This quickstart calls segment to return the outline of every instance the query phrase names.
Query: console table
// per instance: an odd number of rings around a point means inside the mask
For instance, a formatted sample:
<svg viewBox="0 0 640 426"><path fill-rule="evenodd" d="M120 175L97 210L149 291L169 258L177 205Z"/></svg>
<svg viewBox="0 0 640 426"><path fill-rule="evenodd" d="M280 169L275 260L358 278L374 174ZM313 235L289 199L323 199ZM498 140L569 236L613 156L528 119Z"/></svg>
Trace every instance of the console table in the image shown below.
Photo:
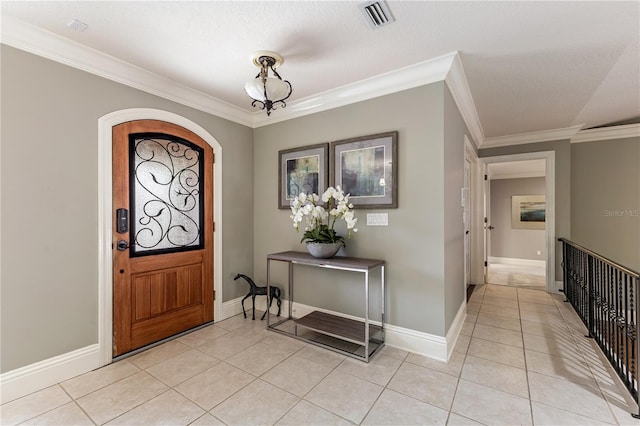
<svg viewBox="0 0 640 426"><path fill-rule="evenodd" d="M288 251L267 255L267 294L269 294L271 282L271 261L288 262L288 308L287 317L273 324L270 323L269 315L267 315L267 329L306 341L366 362L384 345L384 335L385 261L350 257L335 257L327 259L316 258L305 252ZM365 305L365 314L363 320L350 318L338 314L315 310L299 318L293 318L292 308L294 301L294 282L293 277L294 265L303 265L329 269L351 271L364 274L364 288L363 297ZM381 316L380 321L372 322L369 317L369 280L370 274L375 271L379 271L381 287Z"/></svg>

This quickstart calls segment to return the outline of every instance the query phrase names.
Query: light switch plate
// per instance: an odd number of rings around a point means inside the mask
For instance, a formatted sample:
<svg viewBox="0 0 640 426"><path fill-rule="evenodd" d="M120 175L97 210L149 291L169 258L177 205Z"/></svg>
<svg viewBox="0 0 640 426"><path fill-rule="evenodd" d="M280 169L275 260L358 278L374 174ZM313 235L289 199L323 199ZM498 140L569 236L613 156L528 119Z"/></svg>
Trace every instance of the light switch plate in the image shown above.
<svg viewBox="0 0 640 426"><path fill-rule="evenodd" d="M388 213L367 213L367 226L388 226Z"/></svg>

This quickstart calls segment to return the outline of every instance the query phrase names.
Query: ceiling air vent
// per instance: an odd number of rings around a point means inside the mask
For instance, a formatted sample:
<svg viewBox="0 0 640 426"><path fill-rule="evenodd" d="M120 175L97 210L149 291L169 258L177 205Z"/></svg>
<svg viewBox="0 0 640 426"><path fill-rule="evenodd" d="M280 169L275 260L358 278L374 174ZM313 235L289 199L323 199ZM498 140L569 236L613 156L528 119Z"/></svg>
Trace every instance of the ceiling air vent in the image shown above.
<svg viewBox="0 0 640 426"><path fill-rule="evenodd" d="M384 1L375 1L373 2L369 1L358 5L359 8L365 19L371 28L374 29L387 25L395 21L388 7Z"/></svg>

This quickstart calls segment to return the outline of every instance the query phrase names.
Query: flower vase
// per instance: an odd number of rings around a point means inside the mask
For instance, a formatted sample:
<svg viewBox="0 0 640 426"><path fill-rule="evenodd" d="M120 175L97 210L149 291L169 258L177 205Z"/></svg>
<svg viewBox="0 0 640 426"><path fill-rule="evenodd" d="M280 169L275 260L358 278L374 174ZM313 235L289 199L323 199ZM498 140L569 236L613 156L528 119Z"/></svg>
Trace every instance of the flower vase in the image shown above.
<svg viewBox="0 0 640 426"><path fill-rule="evenodd" d="M306 245L308 251L313 257L320 258L330 258L334 256L339 250L342 246L342 243L326 243L308 242Z"/></svg>

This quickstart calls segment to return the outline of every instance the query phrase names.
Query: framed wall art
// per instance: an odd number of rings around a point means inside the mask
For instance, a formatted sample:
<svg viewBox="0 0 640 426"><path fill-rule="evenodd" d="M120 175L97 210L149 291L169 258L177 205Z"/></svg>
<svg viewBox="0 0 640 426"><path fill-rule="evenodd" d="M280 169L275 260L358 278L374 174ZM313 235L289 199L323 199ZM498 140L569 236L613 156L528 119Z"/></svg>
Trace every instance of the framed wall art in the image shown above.
<svg viewBox="0 0 640 426"><path fill-rule="evenodd" d="M328 159L329 149L328 143L314 145L284 150L279 151L278 205L279 209L289 209L291 200L296 197L301 193L315 193L320 195L325 191L328 186L328 177L329 163Z"/></svg>
<svg viewBox="0 0 640 426"><path fill-rule="evenodd" d="M384 133L338 141L331 143L332 161L331 180L332 186L340 186L345 193L349 193L351 202L359 208L397 208L397 178L398 174L397 157L397 147L398 131Z"/></svg>
<svg viewBox="0 0 640 426"><path fill-rule="evenodd" d="M545 229L546 213L546 203L544 195L527 195L523 196L512 196L512 228L517 229Z"/></svg>

